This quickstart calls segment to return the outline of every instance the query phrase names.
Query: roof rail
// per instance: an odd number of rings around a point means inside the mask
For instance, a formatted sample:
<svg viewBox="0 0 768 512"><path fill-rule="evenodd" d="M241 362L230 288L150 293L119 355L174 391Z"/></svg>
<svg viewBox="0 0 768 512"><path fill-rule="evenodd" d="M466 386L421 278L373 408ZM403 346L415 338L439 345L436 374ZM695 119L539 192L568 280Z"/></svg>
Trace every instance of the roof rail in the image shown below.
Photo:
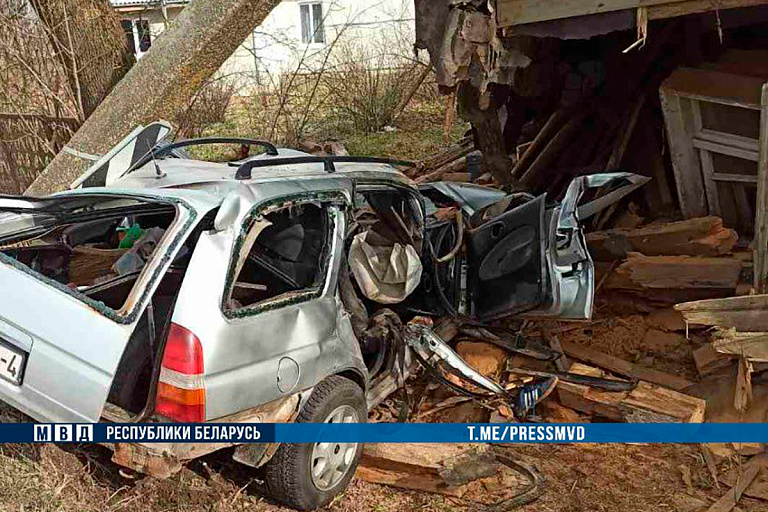
<svg viewBox="0 0 768 512"><path fill-rule="evenodd" d="M189 146L199 145L220 144L240 144L244 146L260 146L264 148L267 155L274 156L278 156L278 150L272 143L265 141L253 139L233 137L206 137L204 138L194 138L163 145L158 145L154 147L132 166L127 170L125 174L130 173L146 164L147 162L178 149Z"/></svg>
<svg viewBox="0 0 768 512"><path fill-rule="evenodd" d="M290 156L292 157L269 158L248 161L239 165L235 175L235 179L240 180L247 180L252 178L252 169L257 168L289 165L294 164L317 163L323 163L325 172L334 173L336 170L334 163L379 163L400 166L415 166L414 162L410 161L376 157L350 156ZM231 162L230 165L237 165Z"/></svg>

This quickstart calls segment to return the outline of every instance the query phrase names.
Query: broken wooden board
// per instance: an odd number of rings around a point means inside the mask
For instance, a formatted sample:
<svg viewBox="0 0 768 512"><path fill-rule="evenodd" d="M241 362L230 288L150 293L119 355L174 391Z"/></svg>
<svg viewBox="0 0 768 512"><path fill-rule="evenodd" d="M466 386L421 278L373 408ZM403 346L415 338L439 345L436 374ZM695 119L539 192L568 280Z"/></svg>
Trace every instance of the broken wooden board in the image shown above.
<svg viewBox="0 0 768 512"><path fill-rule="evenodd" d="M699 375L703 377L721 370L731 367L735 361L734 357L717 351L708 343L693 350L692 355Z"/></svg>
<svg viewBox="0 0 768 512"><path fill-rule="evenodd" d="M768 362L768 332L738 332L734 329L721 329L716 332L712 344L713 349L720 353L744 358L754 362Z"/></svg>
<svg viewBox="0 0 768 512"><path fill-rule="evenodd" d="M714 258L683 256L647 256L637 253L631 253L629 257L606 277L602 287L606 290L615 292L619 291L642 297L657 305L677 304L687 298L707 299L733 295L742 267L742 262L734 258ZM594 266L598 278L606 272L605 263Z"/></svg>
<svg viewBox="0 0 768 512"><path fill-rule="evenodd" d="M725 328L734 328L739 331L746 332L768 332L768 294L764 294L695 301L678 304L674 308L682 313L685 320L690 324L709 326L717 326Z"/></svg>
<svg viewBox="0 0 768 512"><path fill-rule="evenodd" d="M763 466L754 479L744 490L743 495L749 497L768 501L768 469ZM725 484L732 487L736 485L740 475L744 472L743 468L736 467L720 476L720 481Z"/></svg>
<svg viewBox="0 0 768 512"><path fill-rule="evenodd" d="M723 255L731 251L738 240L738 235L734 230L724 227L721 217L709 216L633 229L614 229L586 234L586 239L591 254L594 259L602 261L609 261L626 258L629 253L638 252L647 256L676 255L706 256L710 257Z"/></svg>
<svg viewBox="0 0 768 512"><path fill-rule="evenodd" d="M561 343L563 350L568 356L601 368L621 376L644 381L676 390L681 391L694 384L693 382L681 377L650 368L646 368L617 357L571 342L563 341Z"/></svg>
<svg viewBox="0 0 768 512"><path fill-rule="evenodd" d="M734 508L747 488L755 479L758 474L768 463L768 454L761 454L750 459L747 463L743 465L736 481L733 487L707 510L707 512L729 512Z"/></svg>
<svg viewBox="0 0 768 512"><path fill-rule="evenodd" d="M466 444L366 444L358 468L356 476L364 481L408 489L442 494L488 505L493 505L530 489L531 482L525 475L499 462L488 445Z"/></svg>
<svg viewBox="0 0 768 512"><path fill-rule="evenodd" d="M357 477L368 482L459 497L463 496L467 490L467 485L450 485L440 474L461 458L476 454L480 456L487 455L487 448L480 445L442 444L412 444L366 444L357 471ZM489 476L497 471L497 466L493 471L483 476Z"/></svg>
<svg viewBox="0 0 768 512"><path fill-rule="evenodd" d="M703 421L706 401L643 381L638 382L637 387L631 391L615 392L602 391L585 386L561 381L558 385L560 399L563 405L579 411L604 417L616 421L635 423L659 422L664 423L697 423ZM599 377L605 377L605 371L574 362L570 371L574 373Z"/></svg>
<svg viewBox="0 0 768 512"><path fill-rule="evenodd" d="M753 391L751 379L753 368L750 362L745 357L740 357L739 361L733 405L735 409L741 412L748 410L753 400Z"/></svg>

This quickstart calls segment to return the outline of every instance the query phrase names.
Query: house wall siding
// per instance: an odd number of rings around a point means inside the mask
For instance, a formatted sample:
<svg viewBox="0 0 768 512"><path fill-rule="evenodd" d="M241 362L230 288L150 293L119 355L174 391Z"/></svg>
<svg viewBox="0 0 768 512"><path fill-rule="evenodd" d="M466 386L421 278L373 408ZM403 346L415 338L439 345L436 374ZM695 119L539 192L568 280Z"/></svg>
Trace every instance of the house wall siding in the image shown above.
<svg viewBox="0 0 768 512"><path fill-rule="evenodd" d="M219 72L242 84L244 92L259 84L265 85L279 82L280 76L288 73L317 71L323 66L327 52L331 47L335 53L346 52L365 59L367 65L380 67L395 66L400 58L409 52L409 47L414 39L414 9L412 0L379 0L373 3L363 0L338 0L322 1L325 43L302 43L300 5L318 2L303 0L285 0L274 9L263 23L243 43L223 65ZM164 19L161 8L148 6L115 7L124 19L144 19L149 21L152 38L157 38L181 11L182 7L175 5L167 5L168 22Z"/></svg>

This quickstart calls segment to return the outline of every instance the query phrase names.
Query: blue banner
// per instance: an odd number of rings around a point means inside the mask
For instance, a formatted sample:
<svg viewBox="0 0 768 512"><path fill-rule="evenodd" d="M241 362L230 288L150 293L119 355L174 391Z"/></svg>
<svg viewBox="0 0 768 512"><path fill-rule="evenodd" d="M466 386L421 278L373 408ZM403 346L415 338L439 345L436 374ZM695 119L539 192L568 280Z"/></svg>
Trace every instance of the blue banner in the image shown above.
<svg viewBox="0 0 768 512"><path fill-rule="evenodd" d="M605 443L690 443L735 442L768 443L768 424L757 423L737 424L714 423L692 424L634 424L612 423L578 424L470 424L436 423L318 424L218 424L214 423L192 424L161 423L145 424L61 424L1 423L0 428L0 442L107 443L256 443L275 442L298 443L331 442L400 443Z"/></svg>

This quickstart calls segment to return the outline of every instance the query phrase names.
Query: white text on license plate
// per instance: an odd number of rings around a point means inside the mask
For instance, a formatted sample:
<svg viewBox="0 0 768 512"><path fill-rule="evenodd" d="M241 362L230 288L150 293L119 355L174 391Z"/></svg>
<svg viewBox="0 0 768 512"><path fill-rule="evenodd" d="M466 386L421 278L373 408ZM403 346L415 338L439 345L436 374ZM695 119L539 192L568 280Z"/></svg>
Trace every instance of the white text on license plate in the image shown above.
<svg viewBox="0 0 768 512"><path fill-rule="evenodd" d="M20 351L9 348L6 344L0 344L0 377L15 384L20 384L24 365L24 354Z"/></svg>

